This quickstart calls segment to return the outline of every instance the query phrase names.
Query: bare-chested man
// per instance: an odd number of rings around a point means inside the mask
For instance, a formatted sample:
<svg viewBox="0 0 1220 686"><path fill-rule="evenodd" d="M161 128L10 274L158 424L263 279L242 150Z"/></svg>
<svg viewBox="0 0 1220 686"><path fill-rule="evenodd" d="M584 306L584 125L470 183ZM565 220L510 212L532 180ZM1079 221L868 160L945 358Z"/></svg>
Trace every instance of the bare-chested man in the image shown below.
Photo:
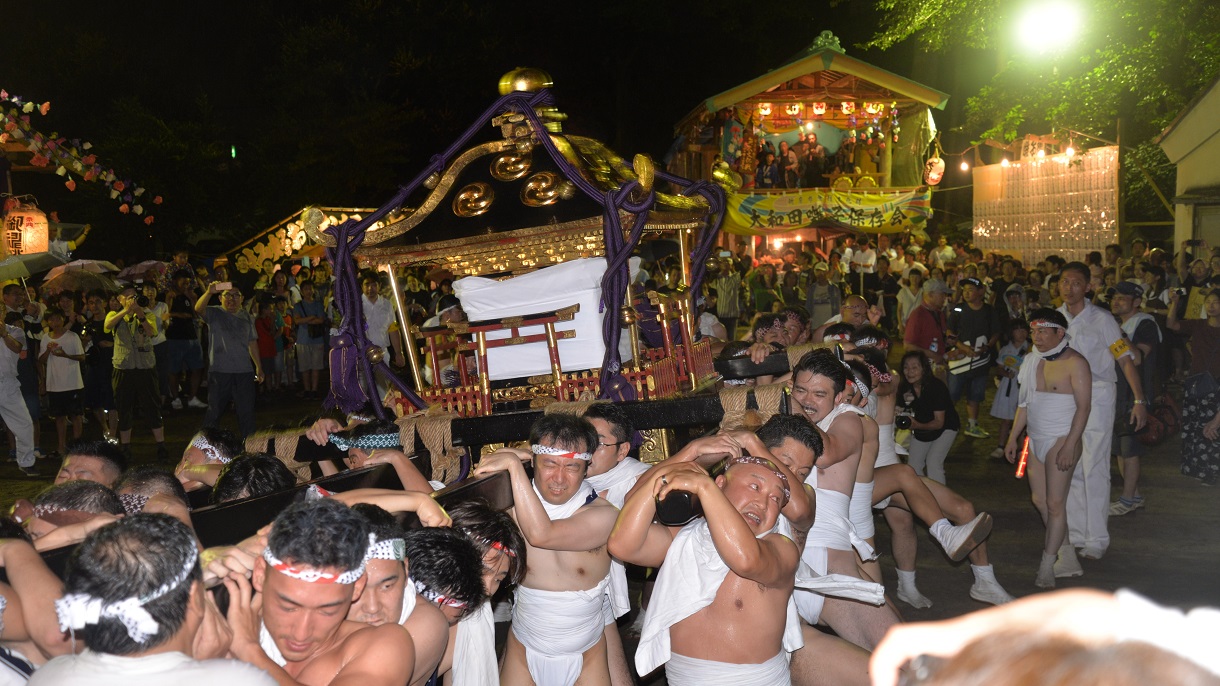
<svg viewBox="0 0 1220 686"><path fill-rule="evenodd" d="M592 452L599 442L590 422L578 417L557 414L544 416L532 426L530 439L534 473L531 481L522 462L532 457L524 451L505 449L483 458L475 476L507 470L511 478L514 501L513 514L527 542L528 566L525 577L517 590L512 623L500 676L503 683L563 686L610 683L603 630L612 614L609 592L610 555L605 547L619 510L598 496L585 479Z"/></svg>
<svg viewBox="0 0 1220 686"><path fill-rule="evenodd" d="M834 573L863 578L857 563L856 550L865 559L872 558L872 548L855 534L849 515L850 502L864 446L864 429L860 416L864 412L848 402L848 371L832 350L815 349L803 357L794 368L790 408L793 414L806 417L824 433L824 449L806 483L816 489L816 515L801 557L817 574ZM814 593L800 593L795 597L802 616L810 625L824 620L842 637L866 649L874 647L890 626L899 621L896 611L889 605L878 607L827 597Z"/></svg>
<svg viewBox="0 0 1220 686"><path fill-rule="evenodd" d="M374 505L359 503L351 508L367 519L374 537L366 565L367 582L364 590L346 614L349 620L375 626L395 623L404 627L410 635L415 649L415 666L408 684L425 684L437 668L447 647L448 621L440 609L420 597L409 572L415 567L407 561L404 533L397 521L388 511Z"/></svg>
<svg viewBox="0 0 1220 686"><path fill-rule="evenodd" d="M1066 541L1067 529L1066 502L1074 468L1081 455L1081 440L1089 417L1092 392L1092 378L1089 363L1085 357L1068 346L1067 319L1060 311L1044 308L1031 313L1030 324L1035 348L1025 358L1018 373L1019 391L1018 409L1005 451L1009 461L1014 463L1018 454L1018 436L1028 427L1029 457L1027 469L1032 498L1047 528L1041 562L1035 583L1039 588L1055 588L1055 578L1079 576L1083 573L1073 546Z"/></svg>
<svg viewBox="0 0 1220 686"><path fill-rule="evenodd" d="M615 557L635 564L660 567L656 588L645 622L635 663L642 675L665 663L667 682L675 686L718 683L773 686L791 683L785 652L799 646L799 627L788 612L800 555L799 547L789 538L774 531L779 514L791 495L791 484L769 459L748 456L729 459L725 472L714 479L693 462L669 462L649 472L627 502L609 545ZM674 490L696 494L706 515L677 531L652 523L658 501Z"/></svg>
<svg viewBox="0 0 1220 686"><path fill-rule="evenodd" d="M374 627L345 619L353 603L365 590L368 579L365 572L371 532L364 517L331 498L297 503L280 514L273 524L263 556L256 561L252 581L237 572L226 577L225 584L231 597L228 616L233 633L232 655L271 674L280 685L341 685L406 684L414 670L415 649L409 633L395 623Z"/></svg>

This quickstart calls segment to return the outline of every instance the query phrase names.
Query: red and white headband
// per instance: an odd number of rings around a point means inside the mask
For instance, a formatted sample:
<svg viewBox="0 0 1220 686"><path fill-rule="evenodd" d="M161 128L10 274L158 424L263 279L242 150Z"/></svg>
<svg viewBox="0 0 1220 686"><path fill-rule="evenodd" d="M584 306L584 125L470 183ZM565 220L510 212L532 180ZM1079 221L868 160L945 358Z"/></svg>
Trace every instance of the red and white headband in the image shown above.
<svg viewBox="0 0 1220 686"><path fill-rule="evenodd" d="M270 547L264 548L263 557L268 566L288 577L309 583L323 583L354 584L365 572L366 564L369 558L369 554L376 542L375 535L369 534L369 540L370 546L357 568L339 574L335 574L315 569L305 569L294 567L282 561L271 552Z"/></svg>
<svg viewBox="0 0 1220 686"><path fill-rule="evenodd" d="M467 603L445 595L430 588L425 584L418 580L412 580L418 594L428 601L443 606L452 607L456 609L464 609L468 607Z"/></svg>
<svg viewBox="0 0 1220 686"><path fill-rule="evenodd" d="M535 455L546 455L586 461L590 461L592 456L589 452L576 452L566 451L562 449L536 444L531 444L531 452Z"/></svg>

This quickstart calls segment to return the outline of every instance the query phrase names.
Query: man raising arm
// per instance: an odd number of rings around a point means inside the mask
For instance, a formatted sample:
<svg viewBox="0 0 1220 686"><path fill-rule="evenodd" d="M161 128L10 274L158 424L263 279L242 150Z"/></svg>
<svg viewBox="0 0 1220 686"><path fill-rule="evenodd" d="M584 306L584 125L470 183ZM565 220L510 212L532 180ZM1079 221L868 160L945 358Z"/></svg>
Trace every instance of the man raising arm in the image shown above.
<svg viewBox="0 0 1220 686"><path fill-rule="evenodd" d="M604 629L612 608L608 592L610 564L606 544L618 512L614 506L599 497L585 479L593 447L598 443L596 431L584 418L556 414L541 417L531 430L534 476L531 482L521 461L529 456L521 451L503 450L484 458L474 475L478 476L506 470L510 475L515 505L512 512L526 540L529 563L525 577L517 592L512 624L501 673L501 681L514 684L535 683L545 686L571 686L579 680L583 684L609 684Z"/></svg>

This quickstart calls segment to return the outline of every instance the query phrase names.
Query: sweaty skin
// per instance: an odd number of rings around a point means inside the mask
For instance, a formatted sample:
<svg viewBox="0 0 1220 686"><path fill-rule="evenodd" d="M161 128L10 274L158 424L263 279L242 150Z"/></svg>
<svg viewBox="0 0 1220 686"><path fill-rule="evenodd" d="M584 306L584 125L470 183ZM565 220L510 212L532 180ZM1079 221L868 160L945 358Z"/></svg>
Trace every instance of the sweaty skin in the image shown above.
<svg viewBox="0 0 1220 686"><path fill-rule="evenodd" d="M730 569L711 604L670 627L672 652L689 657L738 664L761 664L781 651L786 605L792 592L800 552L795 543L780 534L772 533L757 537L773 528L782 504L782 483L768 468L746 463L735 465L713 481L699 465L690 462L670 462L652 470L640 480L648 483L629 497L609 545L616 558L644 566L660 566L677 531L652 522L656 501L675 489L695 493L702 503L716 549Z"/></svg>
<svg viewBox="0 0 1220 686"><path fill-rule="evenodd" d="M619 510L603 499L597 498L566 519L550 520L533 487L550 503L557 505L568 502L578 491L586 476L587 464L581 460L550 455L534 456L534 480L530 482L522 463L533 456L521 450L503 449L482 459L474 477L506 470L511 479L515 504L512 513L526 539L528 566L521 586L546 591L572 591L593 589L609 574L610 557L606 544ZM501 672L502 683L532 684L526 661L525 648L510 631ZM610 684L605 635L584 653L580 684ZM543 445L571 451L571 446L556 446L546 437L539 439Z"/></svg>
<svg viewBox="0 0 1220 686"><path fill-rule="evenodd" d="M317 584L294 579L268 568L264 560L259 558L254 569L253 588L244 575L232 574L224 579L231 599L228 618L233 631L231 650L234 656L266 671L282 686L304 685L309 686L367 686L374 683L400 683L403 675L413 672L416 650L409 634L399 626L391 624L375 627L345 620L351 604L364 590L368 578L364 575L353 584ZM282 668L270 660L259 645L259 622L264 624L288 663ZM343 570L321 570L338 573Z"/></svg>

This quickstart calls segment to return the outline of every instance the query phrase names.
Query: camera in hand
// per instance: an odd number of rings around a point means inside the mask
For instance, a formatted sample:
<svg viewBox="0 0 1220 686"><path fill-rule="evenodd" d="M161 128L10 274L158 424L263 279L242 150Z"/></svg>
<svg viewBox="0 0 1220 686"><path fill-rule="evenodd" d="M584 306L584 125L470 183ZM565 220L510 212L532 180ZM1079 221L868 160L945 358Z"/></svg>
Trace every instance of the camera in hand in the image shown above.
<svg viewBox="0 0 1220 686"><path fill-rule="evenodd" d="M1180 288L1174 288L1171 290L1180 297L1185 297L1187 294L1187 289L1178 287Z"/></svg>
<svg viewBox="0 0 1220 686"><path fill-rule="evenodd" d="M911 428L912 422L912 417L905 415L899 415L895 417L895 427L901 430L907 430Z"/></svg>
<svg viewBox="0 0 1220 686"><path fill-rule="evenodd" d="M142 308L147 308L151 305L149 298L144 295L139 295L134 299L137 305Z"/></svg>

